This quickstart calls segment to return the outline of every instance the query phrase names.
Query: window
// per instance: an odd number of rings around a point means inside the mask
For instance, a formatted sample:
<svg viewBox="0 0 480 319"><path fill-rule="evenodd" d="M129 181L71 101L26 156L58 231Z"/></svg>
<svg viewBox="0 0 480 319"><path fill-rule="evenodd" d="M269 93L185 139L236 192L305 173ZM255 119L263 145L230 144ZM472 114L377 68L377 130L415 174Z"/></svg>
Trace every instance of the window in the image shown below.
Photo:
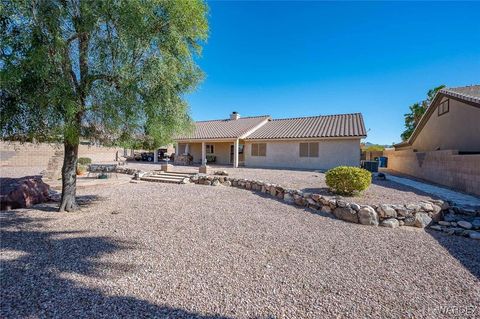
<svg viewBox="0 0 480 319"><path fill-rule="evenodd" d="M302 157L318 157L319 155L319 143L317 142L311 142L309 143L300 143L299 146L299 156Z"/></svg>
<svg viewBox="0 0 480 319"><path fill-rule="evenodd" d="M252 145L251 152L251 156L266 156L266 143L253 143Z"/></svg>
<svg viewBox="0 0 480 319"><path fill-rule="evenodd" d="M210 145L208 143L206 146L206 153L209 154L214 154L214 145Z"/></svg>
<svg viewBox="0 0 480 319"><path fill-rule="evenodd" d="M439 104L438 109L438 116L440 116L448 112L449 112L449 99L446 99L446 100Z"/></svg>

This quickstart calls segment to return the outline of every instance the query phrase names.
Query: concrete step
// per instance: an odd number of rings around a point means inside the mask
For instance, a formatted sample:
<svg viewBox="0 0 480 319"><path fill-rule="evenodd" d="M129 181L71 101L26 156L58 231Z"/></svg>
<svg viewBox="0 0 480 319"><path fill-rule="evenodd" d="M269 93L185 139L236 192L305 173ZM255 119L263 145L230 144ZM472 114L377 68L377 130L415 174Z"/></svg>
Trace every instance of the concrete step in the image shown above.
<svg viewBox="0 0 480 319"><path fill-rule="evenodd" d="M179 177L184 178L193 176L194 174L189 173L173 172L163 172L155 171L154 175L152 176L170 177Z"/></svg>
<svg viewBox="0 0 480 319"><path fill-rule="evenodd" d="M190 177L196 174L193 173L177 172L164 172L159 170L155 170L155 175L168 176L173 176L186 177Z"/></svg>
<svg viewBox="0 0 480 319"><path fill-rule="evenodd" d="M181 184L184 178L187 178L185 177L173 177L165 176L165 177L158 175L152 175L150 176L146 176L141 178L142 181L157 182L166 183L170 183Z"/></svg>

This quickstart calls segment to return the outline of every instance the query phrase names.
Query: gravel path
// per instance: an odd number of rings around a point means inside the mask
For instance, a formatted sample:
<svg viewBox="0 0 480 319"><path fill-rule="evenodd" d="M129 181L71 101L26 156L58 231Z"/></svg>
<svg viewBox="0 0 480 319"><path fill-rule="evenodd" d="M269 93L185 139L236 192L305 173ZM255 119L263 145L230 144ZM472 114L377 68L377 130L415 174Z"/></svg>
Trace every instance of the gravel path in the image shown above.
<svg viewBox="0 0 480 319"><path fill-rule="evenodd" d="M213 166L210 171L212 173L217 170L226 170L231 177L262 180L266 182L278 184L290 188L299 189L308 192L316 193L328 196L334 196L329 191L328 187L325 182L325 174L319 172L309 171L266 169L246 168L242 167L234 169L230 167L217 167ZM371 186L359 196L347 197L347 201L362 204L408 204L425 200L438 199L438 198L415 188L404 185L388 180L373 180ZM148 171L161 168L158 164L136 162L128 163L129 167L133 167ZM174 171L198 172L198 168L190 166L175 166Z"/></svg>
<svg viewBox="0 0 480 319"><path fill-rule="evenodd" d="M388 229L351 224L320 215L236 188L147 183L129 184L112 187L103 186L79 190L82 195L95 195L97 199L77 213L54 213L48 204L38 210L2 212L2 237L1 304L0 317L106 318L145 317L174 318L308 318L355 317L396 318L400 317L449 318L442 310L460 309L478 317L480 300L480 244L473 240L410 228Z"/></svg>

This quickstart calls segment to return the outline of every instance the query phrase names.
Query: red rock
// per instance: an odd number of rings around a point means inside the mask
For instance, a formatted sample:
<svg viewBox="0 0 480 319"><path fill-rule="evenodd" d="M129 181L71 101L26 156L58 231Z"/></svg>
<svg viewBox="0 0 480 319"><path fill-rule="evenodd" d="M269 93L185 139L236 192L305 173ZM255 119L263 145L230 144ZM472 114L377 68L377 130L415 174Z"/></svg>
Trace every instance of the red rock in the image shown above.
<svg viewBox="0 0 480 319"><path fill-rule="evenodd" d="M49 185L43 182L40 176L25 176L27 177L15 178L0 178L0 205L2 210L6 209L27 208L33 205L49 201Z"/></svg>

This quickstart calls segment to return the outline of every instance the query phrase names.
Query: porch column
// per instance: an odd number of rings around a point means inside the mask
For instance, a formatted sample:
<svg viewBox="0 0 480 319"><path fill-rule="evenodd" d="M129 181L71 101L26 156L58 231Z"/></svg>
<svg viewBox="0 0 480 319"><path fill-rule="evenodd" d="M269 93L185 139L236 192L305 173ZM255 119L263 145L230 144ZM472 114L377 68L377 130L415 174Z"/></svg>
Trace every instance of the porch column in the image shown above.
<svg viewBox="0 0 480 319"><path fill-rule="evenodd" d="M206 147L205 142L202 142L202 152L201 150L202 156L202 162L201 160L202 166L204 166L206 165Z"/></svg>
<svg viewBox="0 0 480 319"><path fill-rule="evenodd" d="M185 149L185 155L188 155L189 151L189 145L187 142Z"/></svg>
<svg viewBox="0 0 480 319"><path fill-rule="evenodd" d="M234 147L233 166L234 168L238 168L239 154L239 141L237 138L234 143Z"/></svg>
<svg viewBox="0 0 480 319"><path fill-rule="evenodd" d="M153 160L154 163L158 163L158 149L155 149L153 153L154 153Z"/></svg>
<svg viewBox="0 0 480 319"><path fill-rule="evenodd" d="M175 151L175 155L178 156L179 154L179 145L181 144L177 143L176 146Z"/></svg>

